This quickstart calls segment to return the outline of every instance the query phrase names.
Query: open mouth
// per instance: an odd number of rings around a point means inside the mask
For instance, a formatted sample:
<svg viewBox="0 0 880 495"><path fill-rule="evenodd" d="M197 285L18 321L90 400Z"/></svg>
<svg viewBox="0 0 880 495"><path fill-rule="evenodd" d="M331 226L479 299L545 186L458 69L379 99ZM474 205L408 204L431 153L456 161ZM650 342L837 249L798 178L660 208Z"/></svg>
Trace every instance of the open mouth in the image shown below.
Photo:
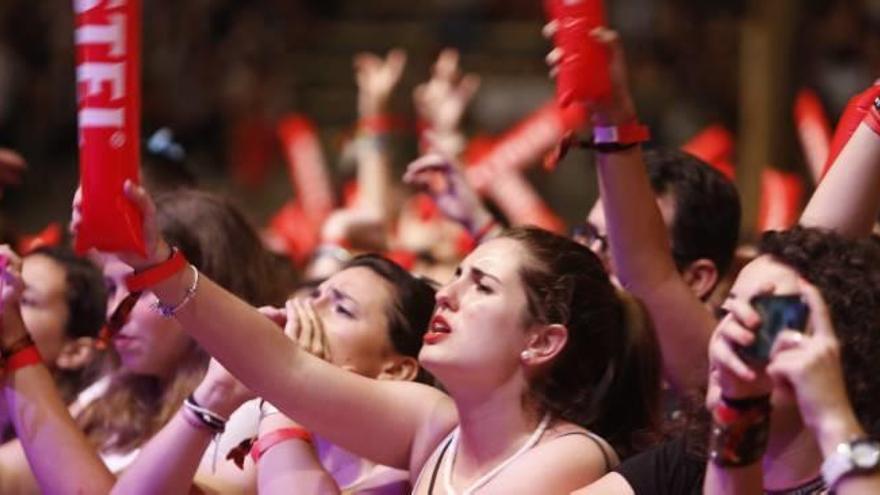
<svg viewBox="0 0 880 495"><path fill-rule="evenodd" d="M424 336L423 341L424 343L429 345L437 343L447 337L452 331L447 321L441 315L435 315L431 321L428 330Z"/></svg>

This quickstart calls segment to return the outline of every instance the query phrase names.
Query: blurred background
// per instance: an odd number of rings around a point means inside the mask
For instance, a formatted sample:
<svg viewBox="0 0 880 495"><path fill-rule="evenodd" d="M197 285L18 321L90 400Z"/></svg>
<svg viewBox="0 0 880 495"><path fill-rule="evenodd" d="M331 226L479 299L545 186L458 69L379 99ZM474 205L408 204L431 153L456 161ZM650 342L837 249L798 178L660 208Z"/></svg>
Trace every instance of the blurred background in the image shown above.
<svg viewBox="0 0 880 495"><path fill-rule="evenodd" d="M360 51L383 52L401 46L409 55L405 78L393 104L395 112L412 119L412 87L426 79L435 57L444 46L461 50L463 70L481 75L482 85L466 122L468 136L500 134L554 95L543 59L551 45L540 36L544 19L540 1L533 0L144 0L143 134L169 126L187 152L189 165L207 188L227 192L261 225L291 194L276 130L277 119L292 112L308 115L319 128L322 146L338 185L354 172L340 160L340 150L356 121L356 97L351 58ZM792 117L792 101L798 88L815 89L833 125L847 99L880 75L880 0L608 0L611 24L623 34L630 65L630 77L641 119L652 126L656 145L679 146L708 125L721 124L735 136L737 177L746 201L747 224L754 213L758 187L755 179L761 167L770 166L806 175ZM30 162L22 186L5 191L1 206L21 231L32 232L67 216L76 178L76 110L71 2L19 0L0 1L0 146L16 149ZM595 196L589 153L572 152L555 174L534 170L529 176L549 205L570 223L582 218ZM402 129L396 138L396 166L400 172L416 152L416 133Z"/></svg>

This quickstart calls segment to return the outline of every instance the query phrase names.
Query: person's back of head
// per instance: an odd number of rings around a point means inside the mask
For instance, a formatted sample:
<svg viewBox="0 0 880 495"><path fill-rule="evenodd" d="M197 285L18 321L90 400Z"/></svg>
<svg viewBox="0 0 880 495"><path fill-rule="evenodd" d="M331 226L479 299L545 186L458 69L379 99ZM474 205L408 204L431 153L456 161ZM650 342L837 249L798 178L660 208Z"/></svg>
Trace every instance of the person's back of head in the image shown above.
<svg viewBox="0 0 880 495"><path fill-rule="evenodd" d="M840 344L845 383L853 408L870 435L880 435L880 381L877 377L877 367L880 362L880 255L880 245L870 239L851 240L829 231L797 227L788 231L764 233L759 245L759 251L793 268L799 275L818 288L827 304L836 335Z"/></svg>
<svg viewBox="0 0 880 495"><path fill-rule="evenodd" d="M730 267L737 244L741 215L740 199L735 185L722 174L698 158L685 152L673 149L646 151L644 158L652 188L658 197L668 193L672 196L675 207L674 217L669 228L674 259L680 271L695 261L703 258L712 261L717 269L719 280Z"/></svg>
<svg viewBox="0 0 880 495"><path fill-rule="evenodd" d="M156 196L157 221L163 237L172 245L181 250L189 262L221 286L253 305L280 304L284 299L284 289L278 282L280 275L270 254L262 244L256 231L238 208L224 198L214 194L196 190L183 189Z"/></svg>
<svg viewBox="0 0 880 495"><path fill-rule="evenodd" d="M568 342L547 370L531 384L531 396L545 412L595 431L606 438L623 458L640 448L637 439L641 433L656 428L659 407L660 369L658 352L650 329L644 328L645 320L632 301L624 301L610 281L600 261L592 251L572 240L537 228L521 227L508 230L500 237L518 241L532 259L519 271L528 296L528 318L543 324L563 324L568 330Z"/></svg>

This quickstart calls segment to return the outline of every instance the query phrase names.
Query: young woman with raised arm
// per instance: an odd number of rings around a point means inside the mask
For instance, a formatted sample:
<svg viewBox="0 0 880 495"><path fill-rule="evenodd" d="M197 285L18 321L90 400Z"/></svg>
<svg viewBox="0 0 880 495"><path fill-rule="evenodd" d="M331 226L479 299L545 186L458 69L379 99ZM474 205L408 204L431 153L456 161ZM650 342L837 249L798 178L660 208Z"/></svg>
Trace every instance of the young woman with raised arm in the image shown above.
<svg viewBox="0 0 880 495"><path fill-rule="evenodd" d="M479 246L462 264L454 279L438 292L436 311L419 356L421 364L443 384L449 395L419 384L374 381L343 371L299 349L259 313L203 276L197 283L191 270L180 270L156 280L151 289L164 304L178 304L189 291L194 295L174 312L176 320L240 381L311 431L376 462L409 470L416 493L472 492L483 487L506 493L533 491L562 494L601 476L617 461L607 442L584 429L591 426L625 451L632 446L632 432L651 427L655 405L632 404L632 397L657 397L656 374L650 373L650 346L644 346L647 331L632 336L626 330L623 304L594 254L572 241L537 229L517 229ZM126 255L125 260L139 272L158 273L173 253L153 225L154 206L144 191L129 183L125 193L144 211L148 258Z"/></svg>

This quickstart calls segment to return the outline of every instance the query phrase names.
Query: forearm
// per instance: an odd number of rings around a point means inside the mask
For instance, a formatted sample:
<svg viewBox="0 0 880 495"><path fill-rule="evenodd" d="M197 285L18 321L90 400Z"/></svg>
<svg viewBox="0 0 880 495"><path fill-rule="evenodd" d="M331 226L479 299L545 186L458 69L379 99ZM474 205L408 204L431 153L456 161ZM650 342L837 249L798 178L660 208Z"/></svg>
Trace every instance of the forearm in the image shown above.
<svg viewBox="0 0 880 495"><path fill-rule="evenodd" d="M392 191L392 184L391 161L387 151L387 138L377 134L370 134L359 138L357 153L357 175L359 195L359 206L368 210L381 217L384 224L389 220L390 208L390 199Z"/></svg>
<svg viewBox="0 0 880 495"><path fill-rule="evenodd" d="M188 493L202 457L212 438L212 434L210 430L193 427L184 417L182 409L143 448L134 462L124 473L113 488L113 494Z"/></svg>
<svg viewBox="0 0 880 495"><path fill-rule="evenodd" d="M645 304L655 331L663 361L664 377L679 391L695 389L704 384L707 375L706 350L715 322L710 313L682 279L673 261L667 232L645 169L640 150L637 148L629 151L598 155L599 182L615 273L625 288Z"/></svg>
<svg viewBox="0 0 880 495"><path fill-rule="evenodd" d="M245 386L318 434L349 449L393 466L406 465L414 434L422 423L423 417L442 396L429 387L405 383L381 383L338 368L302 351L270 319L203 276L194 298L177 312L176 319L195 340ZM185 270L152 288L162 301L179 301L184 291L193 282L190 270ZM359 419L364 417L376 418L373 429L365 434L359 426ZM388 414L393 408L397 412L392 419Z"/></svg>
<svg viewBox="0 0 880 495"><path fill-rule="evenodd" d="M56 389L49 373L42 364L21 369L4 379L4 394L14 426L33 474L44 493L105 493L110 490L115 479L98 456L95 450L75 424Z"/></svg>
<svg viewBox="0 0 880 495"><path fill-rule="evenodd" d="M800 224L807 227L830 229L848 237L864 237L870 234L880 208L880 136L863 122L858 127L814 193L800 219Z"/></svg>
<svg viewBox="0 0 880 495"><path fill-rule="evenodd" d="M638 296L678 273L672 258L668 235L646 172L641 150L638 146L633 149L614 153L598 153L597 158L599 187L608 230L608 234L616 275L625 287Z"/></svg>
<svg viewBox="0 0 880 495"><path fill-rule="evenodd" d="M290 492L290 487L294 486L304 493L327 495L338 495L340 491L335 481L320 463L312 446L304 440L291 439L279 443L264 452L257 465L258 481L258 493L263 494L286 494ZM296 427L296 423L280 414L275 414L264 419L260 425L260 437L283 428Z"/></svg>
<svg viewBox="0 0 880 495"><path fill-rule="evenodd" d="M748 495L753 494L760 495L764 493L762 480L763 474L760 461L749 466L734 468L721 467L710 461L707 468L702 492L706 495Z"/></svg>

